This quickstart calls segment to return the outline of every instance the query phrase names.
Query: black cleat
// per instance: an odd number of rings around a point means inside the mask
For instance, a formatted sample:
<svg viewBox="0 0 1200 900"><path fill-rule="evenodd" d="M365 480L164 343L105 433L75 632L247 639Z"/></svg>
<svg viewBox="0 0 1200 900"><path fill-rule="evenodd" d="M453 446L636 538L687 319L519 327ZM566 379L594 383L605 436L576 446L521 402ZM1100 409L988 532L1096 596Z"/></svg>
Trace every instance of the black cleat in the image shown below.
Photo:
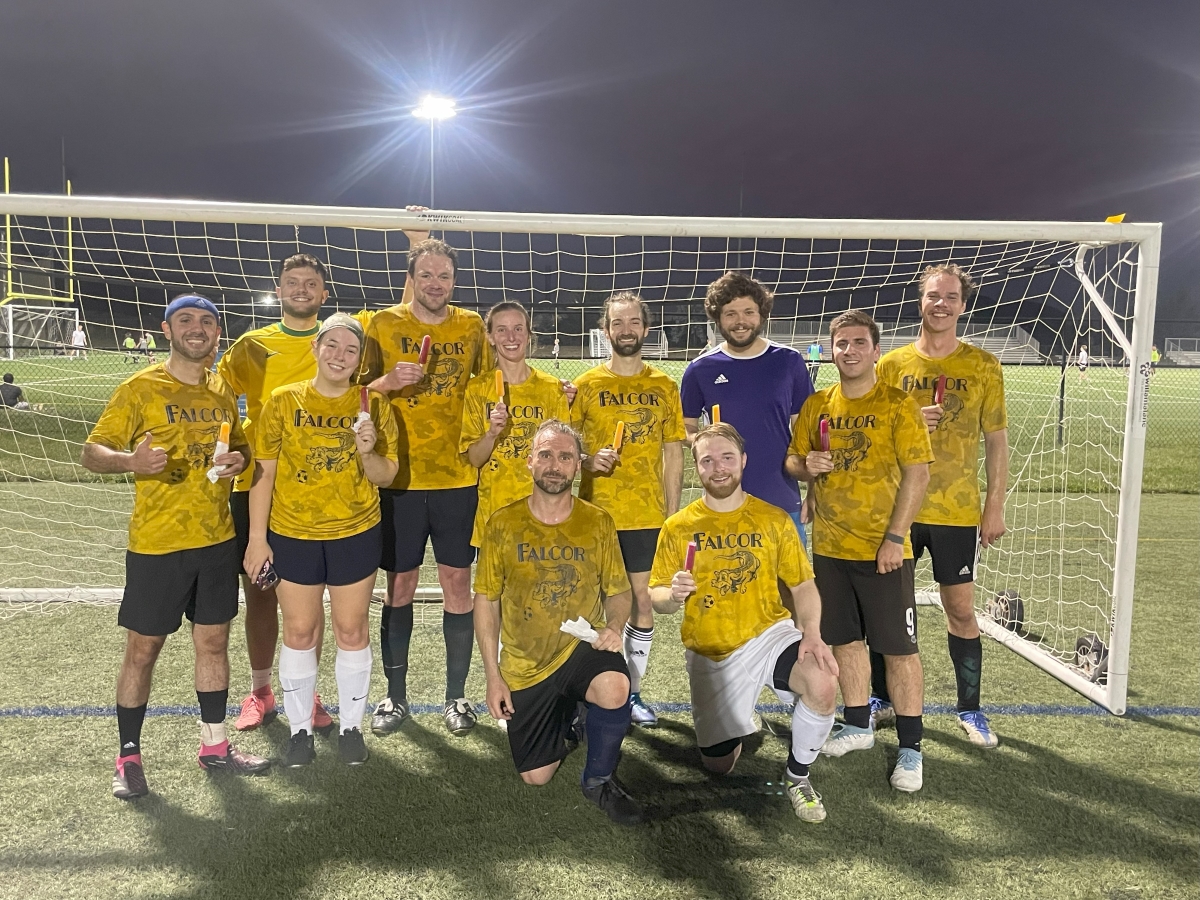
<svg viewBox="0 0 1200 900"><path fill-rule="evenodd" d="M372 718L371 728L373 733L377 735L389 735L398 730L410 717L409 708L407 700L394 700L390 697L385 697L375 708Z"/></svg>
<svg viewBox="0 0 1200 900"><path fill-rule="evenodd" d="M339 736L338 745L338 754L341 761L348 766L359 766L365 763L369 756L361 730L356 727L342 732Z"/></svg>
<svg viewBox="0 0 1200 900"><path fill-rule="evenodd" d="M148 795L149 789L141 764L141 758L140 754L123 757L117 757L112 784L113 796L118 799L127 800L134 799Z"/></svg>
<svg viewBox="0 0 1200 900"><path fill-rule="evenodd" d="M301 768L309 765L314 761L316 756L313 737L305 730L301 730L290 737L287 749L284 756L283 765L288 768Z"/></svg>
<svg viewBox="0 0 1200 900"><path fill-rule="evenodd" d="M226 741L220 745L212 746L201 745L198 757L198 763L202 769L212 772L228 772L235 775L257 775L265 773L270 767L271 763L269 759L246 753L237 749Z"/></svg>
<svg viewBox="0 0 1200 900"><path fill-rule="evenodd" d="M584 797L598 806L616 824L631 826L641 824L644 820L644 814L641 808L613 776L595 787L582 786L582 790Z"/></svg>

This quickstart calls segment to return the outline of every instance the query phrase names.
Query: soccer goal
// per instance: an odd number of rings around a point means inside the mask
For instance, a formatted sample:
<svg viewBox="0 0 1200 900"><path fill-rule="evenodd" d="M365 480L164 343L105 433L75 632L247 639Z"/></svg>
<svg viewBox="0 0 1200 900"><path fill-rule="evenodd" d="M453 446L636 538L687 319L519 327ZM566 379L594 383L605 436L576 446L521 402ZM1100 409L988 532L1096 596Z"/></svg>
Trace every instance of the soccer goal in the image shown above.
<svg viewBox="0 0 1200 900"><path fill-rule="evenodd" d="M93 353L86 365L32 368L24 378L35 401L39 381L54 385L39 413L0 419L0 555L23 563L2 568L0 596L17 603L118 597L131 485L127 479L93 476L76 466L80 444L113 388L137 366L118 350L120 334L158 328L166 298L185 288L207 293L223 308L227 340L279 315L270 301L278 260L297 251L312 252L329 263L333 307L353 311L399 303L406 270L407 230L433 230L459 249L457 303L481 310L504 298L528 305L543 354L558 340L562 377L582 372L604 348L597 331L602 303L612 291L635 290L653 305L664 370L675 377L714 340L701 304L707 285L728 269L750 272L777 294L768 335L802 350L828 335L828 322L847 307L867 308L881 325L885 350L913 340L919 321L916 282L925 265L953 261L970 271L980 288L963 321L963 338L996 353L1004 365L1012 454L1004 541L980 556L978 601L980 625L987 634L1114 713L1125 711L1143 456L1150 419L1148 381L1161 226L1151 224L744 219L549 215L313 207L25 195L0 197L23 257L54 267L62 222L73 222L75 292L88 334L112 335L110 354ZM814 367L820 388L831 383L836 373L830 364ZM1092 364L1082 373L1073 364L1085 346ZM923 597L937 596L925 567ZM685 500L697 495L693 474Z"/></svg>
<svg viewBox="0 0 1200 900"><path fill-rule="evenodd" d="M70 348L72 335L80 323L79 309L72 307L59 307L47 305L29 305L17 303L5 303L0 314L0 354L11 361L19 357L64 355Z"/></svg>

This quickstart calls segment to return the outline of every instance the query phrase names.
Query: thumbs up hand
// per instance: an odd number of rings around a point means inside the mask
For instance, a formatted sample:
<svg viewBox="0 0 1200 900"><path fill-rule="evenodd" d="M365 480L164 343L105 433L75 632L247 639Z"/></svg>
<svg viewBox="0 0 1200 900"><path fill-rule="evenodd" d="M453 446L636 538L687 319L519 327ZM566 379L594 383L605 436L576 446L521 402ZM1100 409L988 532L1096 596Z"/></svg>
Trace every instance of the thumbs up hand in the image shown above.
<svg viewBox="0 0 1200 900"><path fill-rule="evenodd" d="M147 430L143 439L136 447L131 455L131 471L140 475L156 475L160 473L166 468L168 457L166 450L160 447L151 447L152 435Z"/></svg>

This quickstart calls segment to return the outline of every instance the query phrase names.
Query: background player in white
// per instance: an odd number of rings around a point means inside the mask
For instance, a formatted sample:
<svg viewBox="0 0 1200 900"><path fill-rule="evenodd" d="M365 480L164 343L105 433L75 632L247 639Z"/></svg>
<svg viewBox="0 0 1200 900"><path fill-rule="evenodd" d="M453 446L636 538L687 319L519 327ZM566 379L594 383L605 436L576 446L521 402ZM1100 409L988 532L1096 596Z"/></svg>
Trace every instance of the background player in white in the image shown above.
<svg viewBox="0 0 1200 900"><path fill-rule="evenodd" d="M656 612L670 615L686 607L681 633L685 644L694 722L703 765L711 771L729 774L740 755L742 737L754 732L753 709L764 685L786 702L794 702L790 751L785 771L789 797L798 818L817 823L827 816L820 796L811 785L808 773L832 727L837 688L838 665L820 635L821 601L795 526L781 509L745 493L740 486L746 460L742 438L730 424L719 423L698 431L691 446L705 495L668 519L662 528L650 583ZM781 601L780 584L788 589L793 612L789 613ZM696 548L691 571L687 567L689 542Z"/></svg>
<svg viewBox="0 0 1200 900"><path fill-rule="evenodd" d="M1089 365L1089 357L1086 345L1081 343L1078 350L1077 365L1080 381L1087 380L1087 372Z"/></svg>
<svg viewBox="0 0 1200 900"><path fill-rule="evenodd" d="M1003 372L996 356L958 340L956 326L975 288L969 274L955 264L927 267L920 281L921 329L916 342L886 354L877 367L878 378L917 399L930 432L934 457L925 498L910 532L915 559L929 549L947 623L949 651L956 675L958 720L973 743L984 748L996 747L998 741L980 707L982 645L974 608L974 581L979 546L990 547L1005 533L1004 504L1008 471L1008 450ZM876 727L894 720L881 655L872 651L872 716ZM978 457L981 432L984 446L986 493L981 514L979 502Z"/></svg>
<svg viewBox="0 0 1200 900"><path fill-rule="evenodd" d="M76 358L81 357L87 359L87 354L86 350L87 344L87 336L81 325L77 324L72 334L71 341L71 354L72 358Z"/></svg>

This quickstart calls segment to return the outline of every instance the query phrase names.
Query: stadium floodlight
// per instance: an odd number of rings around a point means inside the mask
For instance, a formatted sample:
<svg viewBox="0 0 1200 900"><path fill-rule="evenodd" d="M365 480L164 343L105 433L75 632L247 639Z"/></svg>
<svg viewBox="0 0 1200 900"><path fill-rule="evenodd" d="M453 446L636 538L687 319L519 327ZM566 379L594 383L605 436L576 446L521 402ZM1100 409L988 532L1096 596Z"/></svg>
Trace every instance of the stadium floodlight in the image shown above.
<svg viewBox="0 0 1200 900"><path fill-rule="evenodd" d="M457 114L456 103L453 99L433 94L428 94L422 97L418 105L412 112L415 117L429 120L430 129L429 153L430 173L430 208L435 207L435 149L436 127L439 122L453 117Z"/></svg>
<svg viewBox="0 0 1200 900"><path fill-rule="evenodd" d="M272 305L278 303L278 298L273 293L269 293L260 296L257 301L263 305Z"/></svg>

